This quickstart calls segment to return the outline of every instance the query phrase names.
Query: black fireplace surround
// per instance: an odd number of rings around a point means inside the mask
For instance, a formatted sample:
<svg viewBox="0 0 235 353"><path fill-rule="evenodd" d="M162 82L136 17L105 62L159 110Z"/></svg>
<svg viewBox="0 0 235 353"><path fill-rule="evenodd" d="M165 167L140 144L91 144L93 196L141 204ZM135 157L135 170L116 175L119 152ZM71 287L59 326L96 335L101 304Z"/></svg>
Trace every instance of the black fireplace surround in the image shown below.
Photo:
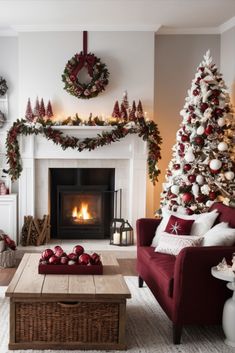
<svg viewBox="0 0 235 353"><path fill-rule="evenodd" d="M52 168L50 171L50 204L51 226L51 237L59 239L102 239L110 237L110 227L111 221L114 216L114 196L115 174L114 168Z"/></svg>

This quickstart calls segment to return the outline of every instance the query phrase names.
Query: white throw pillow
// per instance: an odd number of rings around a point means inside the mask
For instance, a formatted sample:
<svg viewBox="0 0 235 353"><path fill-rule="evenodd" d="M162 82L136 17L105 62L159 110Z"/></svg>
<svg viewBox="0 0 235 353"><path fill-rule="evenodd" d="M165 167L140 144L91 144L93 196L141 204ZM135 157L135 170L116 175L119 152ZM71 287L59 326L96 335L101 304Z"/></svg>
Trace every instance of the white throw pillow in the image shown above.
<svg viewBox="0 0 235 353"><path fill-rule="evenodd" d="M190 235L201 236L211 228L214 223L214 222L218 215L217 210L214 210L211 212L200 214L187 215L178 213L179 212L174 212L169 210L165 207L163 207L162 210L162 219L159 225L156 230L154 238L153 238L151 246L155 247L158 245L160 237L165 230L169 220L170 216L173 215L183 219L190 220L194 220L195 222L193 223Z"/></svg>
<svg viewBox="0 0 235 353"><path fill-rule="evenodd" d="M215 221L218 216L218 213L216 209L210 212L200 214L199 217L196 218L195 221L192 226L190 235L200 236L204 236L204 234L210 230L213 225Z"/></svg>
<svg viewBox="0 0 235 353"><path fill-rule="evenodd" d="M228 226L228 223L222 222L212 228L204 235L202 245L205 246L232 246L235 242L235 229Z"/></svg>
<svg viewBox="0 0 235 353"><path fill-rule="evenodd" d="M165 253L167 254L174 255L178 255L181 250L186 247L193 247L200 246L202 242L203 237L195 236L181 235L177 235L169 234L164 232L161 237L160 235L158 246L155 248L155 252Z"/></svg>

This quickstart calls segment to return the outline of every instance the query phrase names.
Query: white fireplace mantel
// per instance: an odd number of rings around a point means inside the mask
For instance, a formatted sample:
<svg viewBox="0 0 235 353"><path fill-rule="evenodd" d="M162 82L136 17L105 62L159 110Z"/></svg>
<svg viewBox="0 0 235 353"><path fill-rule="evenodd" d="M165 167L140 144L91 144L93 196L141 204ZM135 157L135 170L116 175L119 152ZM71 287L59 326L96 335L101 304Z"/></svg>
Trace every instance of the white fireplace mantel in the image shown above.
<svg viewBox="0 0 235 353"><path fill-rule="evenodd" d="M23 170L19 180L19 232L23 226L24 215L30 215L35 216L35 199L39 197L41 192L41 184L35 182L37 177L35 165L40 161L46 160L51 161L55 160L59 161L63 161L63 167L66 167L66 160L68 163L72 160L78 162L87 160L95 162L99 165L99 161L105 161L106 168L110 164L116 168L115 161L122 160L128 161L128 170L126 174L125 187L128 189L127 196L123 201L127 210L125 215L134 227L137 218L145 217L146 213L146 166L147 156L146 143L136 134L132 134L118 141L91 151L78 152L69 148L65 151L59 146L41 136L32 135L28 136L21 136L20 141L20 147ZM60 129L65 134L75 136L79 138L94 137L104 131L109 131L114 128L110 126L101 127L95 126L81 126L77 127L63 126L53 128ZM45 179L48 178L48 170L45 170ZM49 208L46 204L47 213L49 213ZM117 182L115 177L115 184L120 186ZM44 175L44 169L40 173Z"/></svg>

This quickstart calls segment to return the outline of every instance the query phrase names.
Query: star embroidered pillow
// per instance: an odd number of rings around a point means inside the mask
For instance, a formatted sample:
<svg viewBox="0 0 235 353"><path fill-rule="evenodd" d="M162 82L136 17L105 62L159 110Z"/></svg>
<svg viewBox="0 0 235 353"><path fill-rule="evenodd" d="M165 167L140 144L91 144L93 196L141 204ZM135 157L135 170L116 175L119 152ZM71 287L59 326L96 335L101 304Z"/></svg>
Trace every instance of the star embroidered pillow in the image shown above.
<svg viewBox="0 0 235 353"><path fill-rule="evenodd" d="M190 235L191 229L194 222L194 220L188 220L177 217L173 215L171 215L167 224L166 229L165 227L165 232L176 235Z"/></svg>

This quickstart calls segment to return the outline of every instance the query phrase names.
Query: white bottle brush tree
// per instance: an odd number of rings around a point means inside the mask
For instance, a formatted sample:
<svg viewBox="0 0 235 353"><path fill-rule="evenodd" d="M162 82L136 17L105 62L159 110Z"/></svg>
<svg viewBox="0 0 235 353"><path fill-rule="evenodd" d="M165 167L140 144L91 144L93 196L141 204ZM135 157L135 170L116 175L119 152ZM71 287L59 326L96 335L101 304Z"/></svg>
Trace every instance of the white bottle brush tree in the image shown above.
<svg viewBox="0 0 235 353"><path fill-rule="evenodd" d="M199 66L191 87L186 98L184 108L180 113L183 118L182 122L176 136L176 143L173 147L173 156L170 162L167 170L166 181L163 185L163 191L161 195L161 206L167 206L169 209L181 211L188 214L206 212L213 202L217 201L221 201L228 204L235 199L235 125L229 95L222 76L213 62L209 50L204 57L204 59Z"/></svg>

